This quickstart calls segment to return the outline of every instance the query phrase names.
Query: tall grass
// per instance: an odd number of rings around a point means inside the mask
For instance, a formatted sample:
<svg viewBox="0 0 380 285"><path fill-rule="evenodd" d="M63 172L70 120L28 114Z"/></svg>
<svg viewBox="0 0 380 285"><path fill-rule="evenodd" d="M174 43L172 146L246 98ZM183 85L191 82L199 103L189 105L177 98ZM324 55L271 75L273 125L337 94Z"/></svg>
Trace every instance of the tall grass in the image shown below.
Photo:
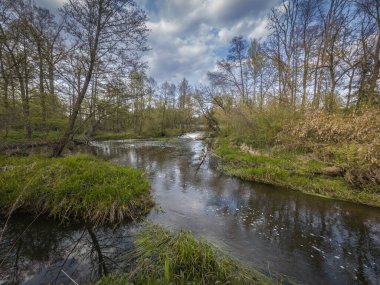
<svg viewBox="0 0 380 285"><path fill-rule="evenodd" d="M283 132L279 133L278 138L278 144L286 146L288 149L301 148L307 148L314 153L322 160L339 166L345 170L345 180L356 187L370 190L376 192L380 195L380 109L365 109L346 114L342 113L337 113L329 114L321 111L317 112L307 113L302 120L298 121L291 125L287 126Z"/></svg>
<svg viewBox="0 0 380 285"><path fill-rule="evenodd" d="M10 157L0 156L0 210L4 215L13 210L35 214L43 213L59 219L63 221L74 220L100 224L121 222L125 218L135 219L147 213L152 205L152 201L149 192L150 187L142 171L133 168L120 166L86 155L78 155L62 158L47 158L38 156L24 157Z"/></svg>

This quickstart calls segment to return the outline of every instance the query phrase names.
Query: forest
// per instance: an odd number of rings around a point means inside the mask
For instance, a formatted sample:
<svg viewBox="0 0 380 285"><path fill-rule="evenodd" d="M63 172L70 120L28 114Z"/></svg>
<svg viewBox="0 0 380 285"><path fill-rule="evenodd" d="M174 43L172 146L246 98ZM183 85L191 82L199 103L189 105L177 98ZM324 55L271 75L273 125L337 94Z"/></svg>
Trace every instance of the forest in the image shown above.
<svg viewBox="0 0 380 285"><path fill-rule="evenodd" d="M295 1L284 3L271 11L268 20L269 36L263 40L254 39L249 42L242 36L238 35L231 40L227 56L218 60L216 68L208 73L209 85L190 86L186 78L176 83L165 82L159 85L153 78L147 76L147 67L142 56L148 49L147 40L146 13L131 1L122 1L119 6L106 5L103 12L86 2L76 1L63 7L58 18L48 10L24 1L1 1L1 52L0 56L2 97L1 104L1 129L3 138L11 137L13 132L24 132L25 139L56 132L69 133L68 141L75 135L86 135L91 137L97 133L106 132L118 133L125 132L145 136L176 135L190 129L204 118L212 129L223 127L222 119L216 120L214 113L238 113L233 123L247 125L247 133L255 133L253 120L254 112L263 114L277 108L289 116L301 116L307 113L323 110L327 114L360 112L379 105L378 81L380 66L378 55L380 51L380 40L377 36L380 24L376 1L340 1ZM257 138L257 143L268 143L269 137ZM270 132L276 132L282 126L275 126ZM122 10L116 10L125 5L129 7Z"/></svg>
<svg viewBox="0 0 380 285"><path fill-rule="evenodd" d="M71 155L76 147L117 140L174 142L186 133L200 131L204 134L204 153L220 160L218 171L240 179L289 189L320 197L376 207L380 207L380 0L307 0L279 1L266 16L266 36L254 38L238 34L234 35L205 75L206 81L190 83L191 69L177 83L171 78L161 83L150 75L146 54L155 47L149 44L148 14L134 0L68 0L55 12L27 0L1 0L0 5L0 196L0 212L9 217L18 210L39 216L43 214L62 221L77 221L99 225L119 223L127 218L134 220L147 216L154 203L146 173L150 167L137 171L133 163L123 167L87 154ZM220 280L234 284L267 284L283 279L243 269L236 274L238 265L231 260L219 260L213 249L183 232L171 236L158 226L150 225L137 238L139 255L135 274L105 278L99 284L123 284L130 281L134 284L208 284ZM188 255L186 250L192 251L193 260L203 260L200 272L192 271L200 265L187 263L177 254ZM158 260L146 261L153 248L157 248ZM159 245L146 238L151 235L168 242ZM1 226L0 244L8 226L8 218ZM193 251L194 247L204 248L209 257ZM43 155L32 152L44 146ZM195 173L203 167L204 156ZM169 265L168 254L174 263ZM211 270L204 264L213 264ZM190 274L183 276L183 269ZM184 248L175 248L183 243Z"/></svg>

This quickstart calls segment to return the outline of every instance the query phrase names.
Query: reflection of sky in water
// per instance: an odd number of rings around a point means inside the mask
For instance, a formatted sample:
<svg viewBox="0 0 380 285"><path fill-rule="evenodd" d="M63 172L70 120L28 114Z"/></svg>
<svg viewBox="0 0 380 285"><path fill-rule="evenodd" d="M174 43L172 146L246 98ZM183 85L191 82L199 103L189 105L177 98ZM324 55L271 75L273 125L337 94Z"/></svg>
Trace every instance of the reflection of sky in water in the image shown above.
<svg viewBox="0 0 380 285"><path fill-rule="evenodd" d="M124 143L122 147L112 148L115 152L105 156L111 157L115 162L147 169L155 196L164 213L153 212L149 218L155 222L174 228L190 229L197 235L205 237L244 262L255 265L265 271L269 269L294 276L304 283L315 284L349 284L357 281L376 284L379 280L380 244L378 239L380 218L379 210L352 204L316 198L299 193L269 186L247 183L222 175L215 170L216 161L207 158L197 172L198 165L204 152L204 146L202 141L180 140L165 142L146 142L130 145ZM121 150L131 155L127 157L119 154Z"/></svg>
<svg viewBox="0 0 380 285"><path fill-rule="evenodd" d="M50 220L42 218L36 220L32 217L27 217L20 215L16 215L11 220L0 243L0 284L69 284L70 282L63 272L74 278L80 284L85 284L98 280L99 277L124 265L121 260L125 259L122 253L131 248L131 234L135 232L135 228L126 226L115 229L99 229L95 230L82 226L59 226ZM4 220L0 220L0 229L4 224ZM26 228L30 229L24 232Z"/></svg>
<svg viewBox="0 0 380 285"><path fill-rule="evenodd" d="M200 168L198 167L205 150L203 141L195 141L189 138L170 141L145 141L131 140L93 143L97 154L117 163L134 166L146 170L155 198L162 211L153 210L148 218L154 222L172 228L192 230L195 235L204 237L234 257L249 265L253 265L266 272L278 272L295 277L304 284L380 284L380 213L378 209L341 202L322 199L274 187L244 182L223 175L216 171L218 159L207 157ZM96 232L106 256L117 256L123 240L123 235L129 232L120 227L114 235ZM49 256L45 259L60 264L53 256L65 256L60 249L64 247L65 239L61 237L63 231L53 227L55 240L51 242L52 247L45 250ZM88 263L88 255L94 244L90 242L86 245L80 245L81 253L73 258L74 262L72 268L93 268ZM33 262L44 268L51 268L45 262ZM23 276L33 276L38 270L34 269ZM68 232L67 237L74 243L73 232ZM33 259L22 253L20 257L30 261ZM91 241L90 236L86 233L86 242ZM40 239L44 236L36 229ZM77 229L78 236L82 229ZM72 267L66 265L68 271ZM102 269L98 268L97 273Z"/></svg>

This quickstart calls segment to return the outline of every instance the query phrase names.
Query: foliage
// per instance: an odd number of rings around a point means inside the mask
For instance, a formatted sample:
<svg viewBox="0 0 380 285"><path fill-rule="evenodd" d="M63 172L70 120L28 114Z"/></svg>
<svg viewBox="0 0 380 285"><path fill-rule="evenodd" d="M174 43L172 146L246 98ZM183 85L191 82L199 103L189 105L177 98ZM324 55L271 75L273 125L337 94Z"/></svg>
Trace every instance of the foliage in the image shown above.
<svg viewBox="0 0 380 285"><path fill-rule="evenodd" d="M96 285L111 284L222 284L270 284L276 282L255 271L251 271L230 258L223 255L205 241L195 239L191 233L182 231L173 235L159 226L148 224L138 234L132 256L136 258L136 266L128 274L116 275L104 278Z"/></svg>
<svg viewBox="0 0 380 285"><path fill-rule="evenodd" d="M218 110L216 117L218 121L222 136L227 136L237 144L246 143L255 147L264 147L274 145L278 132L282 131L288 121L297 116L288 109L279 107L277 104L271 104L263 108L256 107L252 105L241 104L235 107L232 107L227 110Z"/></svg>
<svg viewBox="0 0 380 285"><path fill-rule="evenodd" d="M38 156L22 157L0 157L0 209L3 214L8 214L13 210L37 214L47 214L63 221L74 220L96 223L100 224L120 222L126 218L135 219L140 217L148 212L152 204L149 192L149 185L142 171L127 167L115 165L87 155L77 155L63 158L46 158Z"/></svg>

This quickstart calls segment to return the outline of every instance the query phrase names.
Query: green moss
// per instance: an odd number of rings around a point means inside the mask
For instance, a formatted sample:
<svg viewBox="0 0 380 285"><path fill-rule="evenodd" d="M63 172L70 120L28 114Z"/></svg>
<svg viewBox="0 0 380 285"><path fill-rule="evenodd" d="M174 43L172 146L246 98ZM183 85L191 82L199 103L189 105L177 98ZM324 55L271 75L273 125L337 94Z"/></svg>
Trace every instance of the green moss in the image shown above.
<svg viewBox="0 0 380 285"><path fill-rule="evenodd" d="M239 148L230 144L229 140L225 138L219 139L214 150L214 154L220 156L222 160L221 170L229 175L252 181L280 186L310 194L331 198L349 201L380 207L380 195L378 191L378 186L370 185L363 187L355 187L345 179L345 177L339 175L334 177L324 174L324 170L332 165L316 159L307 157L305 153L297 152L290 152L283 149L271 149L257 150L258 155L241 152ZM339 152L343 156L343 152Z"/></svg>
<svg viewBox="0 0 380 285"><path fill-rule="evenodd" d="M63 158L47 158L35 156L27 157L0 157L0 194L2 198L0 202L0 209L3 214L9 213L13 208L18 210L35 214L43 213L64 220L77 220L96 223L109 223L119 222L126 218L135 219L146 213L150 208L152 204L149 192L149 185L142 171L132 168L115 165L87 155L77 155Z"/></svg>
<svg viewBox="0 0 380 285"><path fill-rule="evenodd" d="M124 273L106 277L99 281L96 285L114 284L112 285L131 284L240 284L269 284L276 283L275 281L266 277L262 274L256 271L249 270L237 262L224 255L206 242L202 240L195 239L191 233L182 231L175 234L170 233L158 226L147 224L138 235L135 244L135 250L127 256L133 256L136 261L136 265L128 274Z"/></svg>

